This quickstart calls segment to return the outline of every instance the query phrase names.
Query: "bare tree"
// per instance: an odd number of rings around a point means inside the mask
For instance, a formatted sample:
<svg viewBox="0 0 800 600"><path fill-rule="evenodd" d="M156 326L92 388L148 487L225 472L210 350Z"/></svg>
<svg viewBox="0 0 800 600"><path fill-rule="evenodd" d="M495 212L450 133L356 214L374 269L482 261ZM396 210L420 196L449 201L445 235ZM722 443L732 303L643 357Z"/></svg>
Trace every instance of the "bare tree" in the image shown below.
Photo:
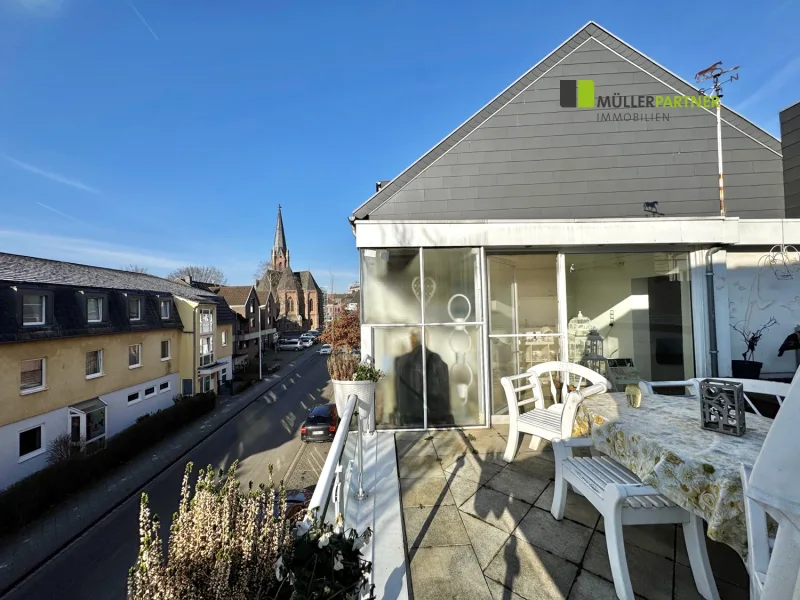
<svg viewBox="0 0 800 600"><path fill-rule="evenodd" d="M270 261L264 260L258 264L254 273L254 279L259 280L265 276L266 272L270 267Z"/></svg>
<svg viewBox="0 0 800 600"><path fill-rule="evenodd" d="M227 284L227 279L221 269L211 266L207 266L189 265L175 270L166 277L169 279L179 279L189 275L193 281L197 281L222 285Z"/></svg>
<svg viewBox="0 0 800 600"><path fill-rule="evenodd" d="M149 269L136 264L129 264L122 267L121 270L133 272L135 273L150 274Z"/></svg>

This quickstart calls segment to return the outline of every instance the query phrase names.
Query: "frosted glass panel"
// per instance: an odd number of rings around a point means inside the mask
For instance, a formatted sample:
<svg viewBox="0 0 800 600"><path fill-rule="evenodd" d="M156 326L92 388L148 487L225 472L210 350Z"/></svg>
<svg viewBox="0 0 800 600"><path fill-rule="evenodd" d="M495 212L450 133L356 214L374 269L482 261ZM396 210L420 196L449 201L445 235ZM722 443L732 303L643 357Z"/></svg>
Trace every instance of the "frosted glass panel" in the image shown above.
<svg viewBox="0 0 800 600"><path fill-rule="evenodd" d="M480 373L480 326L457 327L443 326L426 327L426 366L428 398L428 427L480 425L484 423L484 411L481 403L482 393L482 385Z"/></svg>
<svg viewBox="0 0 800 600"><path fill-rule="evenodd" d="M479 275L477 262L478 249L456 248L454 249L424 249L425 323L451 323L481 320Z"/></svg>
<svg viewBox="0 0 800 600"><path fill-rule="evenodd" d="M362 250L363 277L361 295L363 306L363 316L365 324L388 324L421 323L421 289L419 252L415 249L385 249L381 250Z"/></svg>

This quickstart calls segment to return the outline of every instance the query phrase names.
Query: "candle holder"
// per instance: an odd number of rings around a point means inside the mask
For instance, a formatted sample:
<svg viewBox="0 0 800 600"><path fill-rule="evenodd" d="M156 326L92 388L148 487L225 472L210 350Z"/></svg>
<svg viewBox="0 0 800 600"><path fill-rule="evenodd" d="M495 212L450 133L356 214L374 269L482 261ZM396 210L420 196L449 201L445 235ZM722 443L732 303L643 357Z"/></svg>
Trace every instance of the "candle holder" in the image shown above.
<svg viewBox="0 0 800 600"><path fill-rule="evenodd" d="M642 392L638 385L634 384L628 384L625 389L625 393L629 406L633 408L640 408L642 400Z"/></svg>
<svg viewBox="0 0 800 600"><path fill-rule="evenodd" d="M700 381L701 427L708 430L730 435L741 436L746 432L745 413L745 403L743 393L743 384L734 382L709 379Z"/></svg>

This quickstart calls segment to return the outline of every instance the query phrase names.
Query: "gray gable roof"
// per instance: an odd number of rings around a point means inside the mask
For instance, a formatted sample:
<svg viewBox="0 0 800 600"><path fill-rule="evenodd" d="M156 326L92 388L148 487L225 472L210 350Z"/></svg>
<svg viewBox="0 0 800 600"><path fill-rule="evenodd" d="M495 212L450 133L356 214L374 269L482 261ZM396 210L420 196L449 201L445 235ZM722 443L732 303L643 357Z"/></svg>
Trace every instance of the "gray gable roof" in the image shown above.
<svg viewBox="0 0 800 600"><path fill-rule="evenodd" d="M100 289L109 289L125 291L141 291L156 292L175 295L189 300L216 303L215 295L202 290L151 275L126 271L19 255L0 253L0 281L24 283L59 285Z"/></svg>
<svg viewBox="0 0 800 600"><path fill-rule="evenodd" d="M602 123L595 120L596 111L558 109L558 79L595 79L598 84L618 89L631 85L621 93L698 95L697 89L591 21L453 132L354 211L354 219L380 219L557 218L642 216L642 202L658 200L669 216L718 214L715 115L702 109L677 115L674 123ZM767 217L784 216L779 140L723 105L722 112L726 194L730 214Z"/></svg>

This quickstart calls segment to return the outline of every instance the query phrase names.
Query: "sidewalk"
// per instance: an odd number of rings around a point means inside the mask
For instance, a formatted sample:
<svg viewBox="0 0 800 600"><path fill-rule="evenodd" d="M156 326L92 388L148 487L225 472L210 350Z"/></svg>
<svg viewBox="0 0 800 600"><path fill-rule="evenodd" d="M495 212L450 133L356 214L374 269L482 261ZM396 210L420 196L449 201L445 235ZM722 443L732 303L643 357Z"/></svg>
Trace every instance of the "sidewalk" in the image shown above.
<svg viewBox="0 0 800 600"><path fill-rule="evenodd" d="M7 593L9 589L120 505L252 403L273 388L316 354L309 352L292 359L261 382L235 396L220 396L214 411L183 428L130 462L75 496L17 534L0 540L0 595Z"/></svg>

